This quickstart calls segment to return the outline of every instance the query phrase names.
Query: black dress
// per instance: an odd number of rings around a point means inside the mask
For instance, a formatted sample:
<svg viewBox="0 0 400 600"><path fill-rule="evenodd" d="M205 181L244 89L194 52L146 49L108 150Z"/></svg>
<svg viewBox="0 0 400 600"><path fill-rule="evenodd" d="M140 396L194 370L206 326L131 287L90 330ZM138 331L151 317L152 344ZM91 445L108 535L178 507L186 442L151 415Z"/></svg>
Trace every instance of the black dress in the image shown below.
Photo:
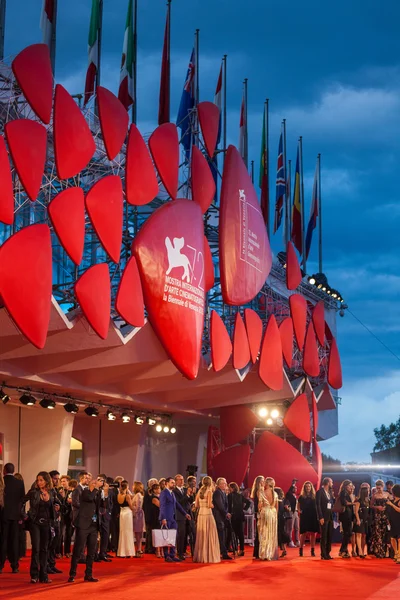
<svg viewBox="0 0 400 600"><path fill-rule="evenodd" d="M151 519L150 523L151 525L151 529L159 529L160 527L159 514L160 510L158 506L157 506L152 502L153 498L159 500L159 496L155 495L151 495L151 503L152 501L151 508Z"/></svg>
<svg viewBox="0 0 400 600"><path fill-rule="evenodd" d="M283 549L283 545L289 543L290 541L289 537L285 530L285 514L286 512L284 507L283 500L279 500L278 503L278 543L281 549Z"/></svg>
<svg viewBox="0 0 400 600"><path fill-rule="evenodd" d="M317 533L320 529L318 520L317 515L316 503L316 499L309 496L300 496L298 500L299 507L301 511L300 518L300 534L304 534L308 532L313 533Z"/></svg>
<svg viewBox="0 0 400 600"><path fill-rule="evenodd" d="M375 499L374 506L381 506L385 507L385 511L375 511L372 530L371 548L376 557L385 559L387 547L387 539L389 519L388 520L387 507L386 508L387 497Z"/></svg>
<svg viewBox="0 0 400 600"><path fill-rule="evenodd" d="M390 537L399 540L400 538L400 513L390 506L386 506L386 511L388 515L390 526ZM393 501L393 504L400 508L400 500L396 500L398 501Z"/></svg>
<svg viewBox="0 0 400 600"><path fill-rule="evenodd" d="M357 523L354 519L353 530L354 534L355 533L368 535L370 516L369 501L365 502L365 500L362 505L360 501L357 497L356 502L360 503L360 506L358 510L358 513L360 521L360 525L357 525Z"/></svg>

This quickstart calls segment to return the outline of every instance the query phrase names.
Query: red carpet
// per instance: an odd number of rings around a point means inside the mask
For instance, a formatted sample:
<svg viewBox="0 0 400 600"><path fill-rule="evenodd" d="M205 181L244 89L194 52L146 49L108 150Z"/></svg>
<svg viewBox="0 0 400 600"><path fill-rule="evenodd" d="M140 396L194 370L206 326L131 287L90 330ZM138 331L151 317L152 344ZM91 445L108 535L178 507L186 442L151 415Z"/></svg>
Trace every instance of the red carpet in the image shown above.
<svg viewBox="0 0 400 600"><path fill-rule="evenodd" d="M179 593L195 598L201 596L211 600L251 599L257 596L265 598L269 592L281 600L294 599L305 593L314 600L330 597L345 599L393 600L400 597L400 567L388 559L381 560L373 558L344 560L337 558L333 561L327 562L309 557L309 546L305 550L306 558L299 558L297 549L290 550L287 558L271 563L255 561L250 558L253 549L246 548L247 557L214 565L194 565L189 558L184 563L176 564L165 563L162 559L147 556L140 559L114 559L112 563L94 563L94 575L100 579L98 584L83 583L84 565L79 565L78 576L75 584L67 584L69 561L65 559L56 563L65 572L61 575L52 575L52 584L47 586L42 584L30 585L29 580L29 558L22 559L19 574L12 576L8 563L0 577L0 598L38 598L46 600L68 600L77 594L86 600L101 596L111 599L122 597L126 600L149 597L158 597L164 600L175 599ZM337 556L337 547L331 554Z"/></svg>

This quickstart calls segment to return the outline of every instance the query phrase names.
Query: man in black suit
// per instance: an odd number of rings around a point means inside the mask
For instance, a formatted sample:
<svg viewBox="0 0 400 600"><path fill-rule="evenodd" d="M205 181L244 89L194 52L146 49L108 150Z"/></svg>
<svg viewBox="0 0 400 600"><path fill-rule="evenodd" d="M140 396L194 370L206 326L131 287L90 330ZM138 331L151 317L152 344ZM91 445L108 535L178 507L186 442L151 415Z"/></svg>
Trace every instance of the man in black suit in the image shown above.
<svg viewBox="0 0 400 600"><path fill-rule="evenodd" d="M2 530L0 554L0 573L2 573L7 556L12 569L12 573L19 573L19 527L18 523L21 518L21 511L23 502L25 495L24 483L14 477L14 473L15 469L13 464L7 463L4 467L3 473L4 475L4 504L2 512L2 521L0 529Z"/></svg>
<svg viewBox="0 0 400 600"><path fill-rule="evenodd" d="M97 478L103 482L99 492L99 518L100 540L100 545L98 559L96 560L107 562L113 562L107 555L107 551L110 538L110 526L112 517L113 501L112 493L105 474L102 474Z"/></svg>
<svg viewBox="0 0 400 600"><path fill-rule="evenodd" d="M177 529L176 549L179 560L185 560L185 556L187 543L186 526L187 519L185 515L179 511L176 512ZM184 479L182 475L179 474L175 476L175 485L173 492L177 501L184 509L188 513L185 500L186 495L186 491L184 487Z"/></svg>
<svg viewBox="0 0 400 600"><path fill-rule="evenodd" d="M213 501L214 509L213 511L216 523L218 534L220 547L220 551L224 560L233 560L228 554L225 541L227 520L230 520L231 516L228 512L228 501L226 491L227 483L225 478L218 478L216 482L217 487L213 494Z"/></svg>
<svg viewBox="0 0 400 600"><path fill-rule="evenodd" d="M55 536L50 540L48 555L48 564L47 573L54 574L59 574L63 572L56 567L57 553L60 545L61 531L61 523L62 507L64 500L59 490L60 488L60 474L57 470L53 470L49 472L54 487L50 490L53 499L55 514L54 526Z"/></svg>
<svg viewBox="0 0 400 600"><path fill-rule="evenodd" d="M321 560L329 560L333 558L330 556L331 546L333 526L333 518L332 513L334 504L333 483L332 479L325 477L322 482L322 487L316 492L316 502L317 514L321 527L321 536L320 540L321 554Z"/></svg>
<svg viewBox="0 0 400 600"><path fill-rule="evenodd" d="M79 559L83 550L87 546L86 568L84 580L90 582L95 582L99 581L92 576L92 568L96 551L99 522L98 516L99 490L103 484L102 480L98 478L89 482L90 478L88 472L80 472L79 477L80 483L74 491L72 495L73 522L76 529L76 535L68 582L73 583L75 579Z"/></svg>

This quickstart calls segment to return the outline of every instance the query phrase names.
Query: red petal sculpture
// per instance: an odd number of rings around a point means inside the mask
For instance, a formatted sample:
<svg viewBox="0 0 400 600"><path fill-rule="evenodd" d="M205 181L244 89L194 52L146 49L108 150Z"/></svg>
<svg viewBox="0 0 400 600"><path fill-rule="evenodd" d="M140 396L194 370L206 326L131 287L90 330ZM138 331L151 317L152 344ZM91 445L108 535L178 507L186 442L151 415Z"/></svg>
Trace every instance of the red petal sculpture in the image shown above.
<svg viewBox="0 0 400 600"><path fill-rule="evenodd" d="M259 373L260 377L267 387L273 390L280 390L283 386L283 368L282 347L281 338L274 314L270 315L262 344L259 365Z"/></svg>
<svg viewBox="0 0 400 600"><path fill-rule="evenodd" d="M13 185L8 154L5 143L4 138L0 135L0 180L1 184L0 197L0 222L1 222L7 225L12 225L14 221L14 206Z"/></svg>
<svg viewBox="0 0 400 600"><path fill-rule="evenodd" d="M203 137L206 149L210 157L213 157L218 137L218 133L220 124L220 111L218 107L214 102L205 101L198 104L197 107L199 122Z"/></svg>
<svg viewBox="0 0 400 600"><path fill-rule="evenodd" d="M126 137L129 121L129 117L125 108L118 98L109 90L101 86L97 86L96 90L99 116L100 124L106 151L109 160L113 160L118 154Z"/></svg>
<svg viewBox="0 0 400 600"><path fill-rule="evenodd" d="M315 489L318 490L320 486L321 482L323 468L323 464L321 451L318 444L316 440L314 440L313 443L313 462L315 470L316 470L318 479L317 484Z"/></svg>
<svg viewBox="0 0 400 600"><path fill-rule="evenodd" d="M204 258L204 237L202 213L198 204L186 199L179 199L174 202L165 204L154 212L146 221L135 238L133 245L134 252L137 259L149 321L175 366L189 379L196 378L200 363L204 316L205 295L204 288L204 260L199 260L199 254Z"/></svg>
<svg viewBox="0 0 400 600"><path fill-rule="evenodd" d="M268 277L272 263L272 257L268 238L258 199L246 168L238 151L234 146L229 146L225 160L221 194L219 233L220 264L221 284L223 299L228 305L240 305L248 303L258 294Z"/></svg>
<svg viewBox="0 0 400 600"><path fill-rule="evenodd" d="M294 327L295 337L300 351L304 350L303 349L306 330L307 306L307 301L302 295L294 294L289 297L289 301L290 309Z"/></svg>
<svg viewBox="0 0 400 600"><path fill-rule="evenodd" d="M303 368L306 374L312 377L316 377L319 375L320 369L318 349L315 333L314 327L311 319L308 325L304 348L303 359Z"/></svg>
<svg viewBox="0 0 400 600"><path fill-rule="evenodd" d="M328 367L328 381L329 385L335 389L340 389L342 386L342 373L340 357L337 345L335 338L333 338L331 344Z"/></svg>
<svg viewBox="0 0 400 600"><path fill-rule="evenodd" d="M111 300L111 288L108 264L104 263L91 266L78 280L75 285L75 292L83 313L92 328L102 339L106 339L108 334L110 320Z"/></svg>
<svg viewBox="0 0 400 600"><path fill-rule="evenodd" d="M222 441L225 447L231 446L244 440L252 431L259 421L259 419L255 413L247 406L241 405L225 407L220 409L220 428Z"/></svg>
<svg viewBox="0 0 400 600"><path fill-rule="evenodd" d="M83 190L79 187L71 187L56 195L48 206L48 213L55 231L63 247L73 262L78 266L81 262L84 248L85 232L85 219L84 196Z"/></svg>
<svg viewBox="0 0 400 600"><path fill-rule="evenodd" d="M204 215L214 199L216 188L214 179L207 161L201 151L195 145L192 148L191 168L192 186L192 199L199 204Z"/></svg>
<svg viewBox="0 0 400 600"><path fill-rule="evenodd" d="M289 241L287 244L286 271L286 285L289 290L294 290L300 285L302 278L300 267L296 253L293 244Z"/></svg>
<svg viewBox="0 0 400 600"><path fill-rule="evenodd" d="M211 357L213 370L217 372L223 369L226 365L232 353L232 343L226 327L218 313L212 310L210 320L210 335Z"/></svg>
<svg viewBox="0 0 400 600"><path fill-rule="evenodd" d="M45 127L39 123L28 119L16 119L5 124L5 132L11 155L20 180L27 194L31 201L35 201L39 193L42 181L46 157L47 135Z"/></svg>
<svg viewBox="0 0 400 600"><path fill-rule="evenodd" d="M263 326L262 321L258 314L251 309L246 308L244 312L244 317L246 328L249 345L250 347L251 359L254 364L257 360L260 349L260 346L262 338Z"/></svg>
<svg viewBox="0 0 400 600"><path fill-rule="evenodd" d="M171 123L166 123L161 125L153 132L148 141L150 150L162 182L166 190L172 199L176 199L177 195L178 185L179 156L179 140L176 125Z"/></svg>
<svg viewBox="0 0 400 600"><path fill-rule="evenodd" d="M92 135L88 125L80 109L72 97L61 84L57 84L55 92L54 115L54 145L55 159L57 174L60 179L67 179L76 176L86 167L96 150L96 146Z"/></svg>
<svg viewBox="0 0 400 600"><path fill-rule="evenodd" d="M235 318L235 324L233 338L233 367L236 369L242 369L250 362L251 358L249 344L245 326L242 318L239 312L237 312Z"/></svg>
<svg viewBox="0 0 400 600"><path fill-rule="evenodd" d="M142 206L150 202L157 196L159 190L157 178L153 163L146 145L136 125L132 123L129 132L126 157L126 171L125 175L126 195L127 202L132 205Z"/></svg>
<svg viewBox="0 0 400 600"><path fill-rule="evenodd" d="M236 446L222 452L213 458L213 472L216 478L223 476L229 482L236 482L239 486L243 481L247 471L250 455L250 446L246 444L247 445Z"/></svg>
<svg viewBox="0 0 400 600"><path fill-rule="evenodd" d="M281 487L284 490L288 490L294 477L298 479L298 487L301 488L302 484L307 480L312 482L314 486L317 484L318 477L316 472L306 459L292 446L281 438L266 430L261 436L256 446L250 462L249 479L250 484L259 475L270 476L274 478L277 486Z"/></svg>
<svg viewBox="0 0 400 600"><path fill-rule="evenodd" d="M85 201L87 210L97 235L102 245L113 261L119 263L122 240L123 218L123 198L122 183L120 177L116 175L109 175L96 182L87 193Z"/></svg>
<svg viewBox="0 0 400 600"><path fill-rule="evenodd" d="M133 255L129 260L125 268L121 278L116 296L115 307L117 311L126 322L135 327L140 327L144 326L144 305L142 288L136 259Z"/></svg>
<svg viewBox="0 0 400 600"><path fill-rule="evenodd" d="M280 323L279 330L281 337L283 356L288 367L291 368L293 360L293 322L291 318L287 317Z"/></svg>
<svg viewBox="0 0 400 600"><path fill-rule="evenodd" d="M214 269L214 265L211 251L208 240L206 236L204 236L204 258L205 280L205 291L207 292L214 287L215 280Z"/></svg>
<svg viewBox="0 0 400 600"><path fill-rule="evenodd" d="M284 418L284 424L294 436L303 441L309 443L311 438L310 413L307 396L304 392L295 399L288 409Z"/></svg>
<svg viewBox="0 0 400 600"><path fill-rule="evenodd" d="M34 44L21 51L12 62L12 70L25 97L34 112L44 123L49 124L51 116L53 88L53 77L49 49L47 44Z"/></svg>
<svg viewBox="0 0 400 600"><path fill-rule="evenodd" d="M323 346L325 341L325 316L324 309L325 309L323 300L320 300L314 307L312 314L312 319L315 330L319 343Z"/></svg>
<svg viewBox="0 0 400 600"><path fill-rule="evenodd" d="M0 295L9 314L22 333L33 345L40 349L44 347L50 320L52 285L52 254L50 228L44 224L37 224L26 227L10 237L0 248Z"/></svg>
<svg viewBox="0 0 400 600"><path fill-rule="evenodd" d="M312 406L313 426L313 438L316 440L318 429L318 420L319 418L317 405L316 398L314 392L312 392Z"/></svg>

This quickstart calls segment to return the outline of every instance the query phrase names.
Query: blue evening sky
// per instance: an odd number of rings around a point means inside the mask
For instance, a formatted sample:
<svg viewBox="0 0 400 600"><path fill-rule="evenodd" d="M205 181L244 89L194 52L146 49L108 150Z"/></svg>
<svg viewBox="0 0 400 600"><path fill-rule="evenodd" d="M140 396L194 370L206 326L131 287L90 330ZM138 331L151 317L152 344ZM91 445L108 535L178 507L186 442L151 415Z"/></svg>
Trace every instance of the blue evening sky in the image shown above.
<svg viewBox="0 0 400 600"><path fill-rule="evenodd" d="M249 79L249 158L259 162L263 99L270 98L271 116L271 182L274 178L280 119L287 118L289 156L294 163L297 137L302 134L304 141L304 162L307 218L316 156L321 151L324 234L324 270L332 287L339 289L353 312L396 353L400 355L399 267L398 244L400 224L400 209L398 188L400 155L400 3L371 0L338 0L329 3L315 0L288 0L284 3L270 0L172 0L172 117L175 118L196 28L200 28L200 98L212 101L222 55L228 53L228 141L237 144L239 116L243 78ZM373 427L397 419L400 412L400 370L398 360L390 354L348 314L342 319L338 317L338 340L342 358L345 384L340 393L343 399L340 409L340 436L322 444L322 450L344 460L367 461L374 442ZM166 3L162 0L139 0L138 121L143 133L152 131L157 119L160 66ZM87 41L91 0L59 0L56 78L72 93L83 91L87 59ZM127 0L104 0L102 84L115 91L118 85ZM42 0L13 0L8 2L5 47L5 56L14 55L27 45L41 40L39 21ZM317 248L314 240L308 270L309 274L317 270ZM282 238L279 232L272 241L274 251L282 249Z"/></svg>

